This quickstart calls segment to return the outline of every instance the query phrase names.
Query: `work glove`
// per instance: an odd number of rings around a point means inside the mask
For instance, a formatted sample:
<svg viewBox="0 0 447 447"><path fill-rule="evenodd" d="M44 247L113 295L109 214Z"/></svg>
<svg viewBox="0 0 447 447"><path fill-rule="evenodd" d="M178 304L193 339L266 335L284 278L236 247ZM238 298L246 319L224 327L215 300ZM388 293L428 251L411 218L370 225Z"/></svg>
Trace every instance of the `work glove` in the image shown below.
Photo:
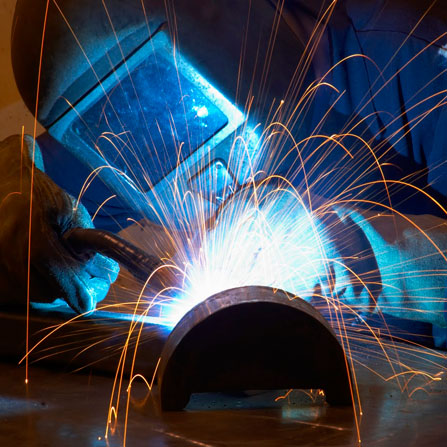
<svg viewBox="0 0 447 447"><path fill-rule="evenodd" d="M104 298L118 274L119 268L116 262L99 254L83 260L75 256L65 244L62 237L66 231L76 227L92 228L93 224L86 209L60 188L45 174L41 154L36 142L30 137L11 136L0 143L0 277L1 303L16 307L26 305L29 273L29 296L31 302L50 303L57 299L64 299L72 309L80 313L89 312ZM68 166L66 175L70 175Z"/></svg>
<svg viewBox="0 0 447 447"><path fill-rule="evenodd" d="M447 220L431 215L405 215L397 213L365 211L360 208L337 207L337 215L348 230L355 228L363 234L370 247L366 262L370 264L369 272L364 272L365 287L370 287L374 299L373 303L369 302L371 309L376 312L380 311L398 318L419 321L432 324L441 328L447 328ZM364 288L362 293L352 295L346 294L345 298L350 304L359 308L365 308L368 299ZM359 251L358 256L365 255Z"/></svg>

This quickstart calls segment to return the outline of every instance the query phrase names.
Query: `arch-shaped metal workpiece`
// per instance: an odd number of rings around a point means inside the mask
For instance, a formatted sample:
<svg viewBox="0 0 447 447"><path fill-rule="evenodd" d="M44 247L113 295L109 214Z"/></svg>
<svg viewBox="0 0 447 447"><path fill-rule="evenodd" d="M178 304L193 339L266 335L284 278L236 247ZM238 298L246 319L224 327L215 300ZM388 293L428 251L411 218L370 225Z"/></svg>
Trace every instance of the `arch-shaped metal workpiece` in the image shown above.
<svg viewBox="0 0 447 447"><path fill-rule="evenodd" d="M227 290L212 296L188 312L172 331L163 350L158 374L161 409L166 410L180 410L186 406L192 393L259 389L323 389L328 403L336 405L351 405L351 393L349 383L349 373L343 350L327 321L310 304L299 298L292 299L286 292L266 287L250 286Z"/></svg>

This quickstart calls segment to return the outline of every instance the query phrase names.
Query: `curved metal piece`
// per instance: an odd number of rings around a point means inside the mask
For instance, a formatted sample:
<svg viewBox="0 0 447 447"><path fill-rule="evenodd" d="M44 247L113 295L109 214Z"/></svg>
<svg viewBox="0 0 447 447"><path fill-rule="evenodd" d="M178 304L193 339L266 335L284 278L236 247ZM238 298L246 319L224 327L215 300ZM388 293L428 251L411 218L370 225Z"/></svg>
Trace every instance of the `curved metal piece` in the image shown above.
<svg viewBox="0 0 447 447"><path fill-rule="evenodd" d="M212 296L188 312L170 334L162 353L158 374L161 410L181 410L186 406L192 393L201 392L234 391L256 389L323 389L328 403L335 405L348 405L352 403L349 377L350 373L343 349L328 323L317 310L300 298L289 295L285 292L267 287L251 286L227 290Z"/></svg>
<svg viewBox="0 0 447 447"><path fill-rule="evenodd" d="M97 252L115 260L126 268L137 278L144 282L146 281L152 272L162 264L161 260L151 255L149 255L139 248L113 233L103 230L88 228L75 228L66 232L63 237L70 250L78 257L83 258L90 256Z"/></svg>

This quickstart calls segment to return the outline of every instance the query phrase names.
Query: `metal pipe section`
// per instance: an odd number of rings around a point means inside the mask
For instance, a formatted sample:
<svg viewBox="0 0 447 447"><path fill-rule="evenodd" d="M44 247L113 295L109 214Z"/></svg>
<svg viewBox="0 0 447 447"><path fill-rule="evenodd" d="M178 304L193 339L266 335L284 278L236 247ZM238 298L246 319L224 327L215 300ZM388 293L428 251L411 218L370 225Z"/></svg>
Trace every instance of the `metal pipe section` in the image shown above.
<svg viewBox="0 0 447 447"><path fill-rule="evenodd" d="M310 389L323 389L328 403L334 405L351 405L350 373L343 349L330 326L320 313L304 300L280 290L268 287L248 286L228 290L215 294L189 311L172 331L163 349L158 374L160 405L162 410L181 410L187 405L192 393L201 392L231 392L249 390Z"/></svg>

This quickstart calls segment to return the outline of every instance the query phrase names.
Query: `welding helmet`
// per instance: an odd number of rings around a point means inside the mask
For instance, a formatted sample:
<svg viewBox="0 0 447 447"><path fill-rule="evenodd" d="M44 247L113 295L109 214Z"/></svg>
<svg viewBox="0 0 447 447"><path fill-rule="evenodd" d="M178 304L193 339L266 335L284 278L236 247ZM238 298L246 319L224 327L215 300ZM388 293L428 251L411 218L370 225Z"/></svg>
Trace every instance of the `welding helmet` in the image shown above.
<svg viewBox="0 0 447 447"><path fill-rule="evenodd" d="M265 0L242 2L238 0L179 0L171 3L158 0L61 0L57 2L44 0L17 0L12 37L12 62L18 88L27 106L58 144L61 151L67 151L88 167L93 177L99 178L115 196L154 221L177 224L184 218L190 221L198 213L213 212L224 199L253 175L266 159L262 141L262 123L286 94L300 58L302 45L293 30L281 19L276 3Z"/></svg>

